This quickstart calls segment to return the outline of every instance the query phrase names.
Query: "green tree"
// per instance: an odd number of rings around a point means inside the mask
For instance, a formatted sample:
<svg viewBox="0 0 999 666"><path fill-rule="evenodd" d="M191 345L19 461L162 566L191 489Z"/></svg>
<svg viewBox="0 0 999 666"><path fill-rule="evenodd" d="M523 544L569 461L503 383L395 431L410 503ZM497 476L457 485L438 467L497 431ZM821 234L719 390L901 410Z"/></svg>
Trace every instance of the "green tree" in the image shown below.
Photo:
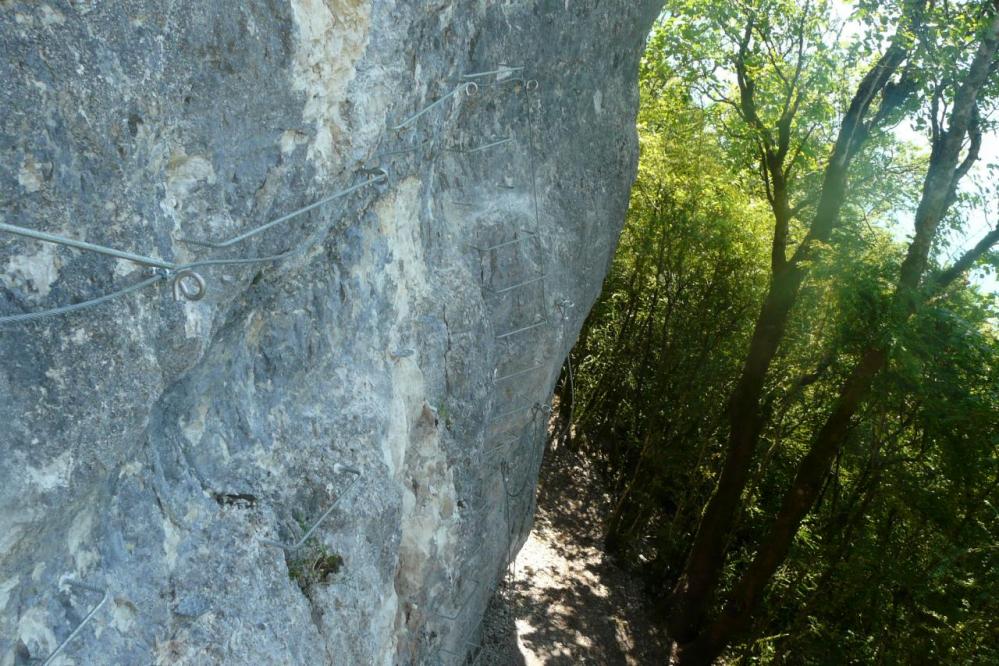
<svg viewBox="0 0 999 666"><path fill-rule="evenodd" d="M963 68L949 65L943 73L935 70L934 50L919 48L952 35L934 29L946 17L925 2L903 2L894 37L861 79L842 118L803 239L788 254L794 213L788 180L795 163L794 126L807 95L802 91L802 75L819 83L836 77L810 74L809 62L819 62L822 40L815 40L812 28L818 24L810 7L780 2L761 2L740 6L727 3L716 24L730 48L730 62L736 78L738 98L732 102L757 151L761 173L774 218L770 281L736 388L728 400L729 428L726 458L713 493L706 506L683 571L674 588L670 625L677 663L707 663L714 660L737 633L746 628L768 582L785 559L802 520L812 506L853 419L878 374L885 368L896 330L905 324L928 294L943 290L991 247L999 232L990 233L981 244L951 267L926 280L931 246L956 195L958 183L976 160L981 139L980 91L989 83L999 42L999 18L993 6L974 19L971 11L961 16L968 30L957 35L971 55L949 49ZM762 399L768 372L786 333L788 321L818 250L833 239L848 192L851 166L870 138L919 94L928 93L933 130L931 153L915 218L915 234L902 261L878 335L867 344L842 383L833 405L800 464L766 535L760 540L755 556L729 592L721 613L708 621L707 612L722 575L728 543L767 414ZM705 3L682 3L681 12L706 9ZM947 73L947 83L937 83L933 74ZM760 104L761 96L778 103ZM951 101L943 112L938 101Z"/></svg>
<svg viewBox="0 0 999 666"><path fill-rule="evenodd" d="M937 261L964 208L983 202L960 188L976 161L995 101L999 21L996 3L857 3L857 37L841 40L827 2L668 2L664 21L651 40L642 72L642 164L624 237L604 296L584 329L577 429L606 459L617 503L608 521L607 544L621 556L642 562L671 587L668 624L677 664L709 663L725 651L745 657L823 660L818 637L842 631L852 654L890 662L918 647L943 659L986 653L991 622L973 588L995 589L994 544L997 402L994 304L960 278L992 257L999 230L993 230L951 263ZM928 135L929 156L902 147L889 129L903 118L915 119ZM914 233L905 244L882 229L909 218ZM927 465L942 477L928 482ZM968 464L982 473L961 473Z"/></svg>
<svg viewBox="0 0 999 666"><path fill-rule="evenodd" d="M602 452L609 467L623 472L617 478L616 506L609 519L608 541L612 548L625 548L646 523L658 502L670 503L688 522L695 517L707 486L695 474L715 451L702 446L704 432L717 430L723 425L713 406L725 398L736 368L733 363L748 336L749 316L765 285L766 265L762 259L767 209L751 199L731 176L716 138L711 135L703 112L691 106L678 82L651 75L645 76L640 124L642 159L629 218L601 299L590 317L577 351L585 357L580 370L576 428L611 444ZM659 540L665 544L678 543L675 532L686 528L679 518L664 526ZM688 477L661 474L667 450L669 462L695 472ZM701 495L686 491L700 485Z"/></svg>

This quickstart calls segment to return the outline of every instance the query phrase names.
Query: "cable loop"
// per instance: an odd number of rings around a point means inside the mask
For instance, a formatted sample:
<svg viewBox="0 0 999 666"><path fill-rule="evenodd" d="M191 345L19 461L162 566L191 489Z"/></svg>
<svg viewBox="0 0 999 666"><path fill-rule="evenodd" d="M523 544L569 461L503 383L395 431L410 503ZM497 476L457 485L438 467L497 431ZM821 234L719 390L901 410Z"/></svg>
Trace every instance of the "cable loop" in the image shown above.
<svg viewBox="0 0 999 666"><path fill-rule="evenodd" d="M173 293L176 301L180 301L182 298L194 302L202 300L207 292L206 282L200 274L190 269L183 269L176 272L173 276Z"/></svg>

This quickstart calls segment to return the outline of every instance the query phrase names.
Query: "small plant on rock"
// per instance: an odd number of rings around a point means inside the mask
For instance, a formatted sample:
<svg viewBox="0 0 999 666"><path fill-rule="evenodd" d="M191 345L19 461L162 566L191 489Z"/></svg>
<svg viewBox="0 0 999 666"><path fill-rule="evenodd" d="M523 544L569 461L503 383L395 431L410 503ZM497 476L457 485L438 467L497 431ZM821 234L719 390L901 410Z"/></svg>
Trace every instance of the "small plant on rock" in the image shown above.
<svg viewBox="0 0 999 666"><path fill-rule="evenodd" d="M329 551L325 546L317 545L310 547L306 546L303 553L294 559L290 559L288 565L289 576L305 593L314 586L330 584L333 577L343 568L344 560L340 554Z"/></svg>

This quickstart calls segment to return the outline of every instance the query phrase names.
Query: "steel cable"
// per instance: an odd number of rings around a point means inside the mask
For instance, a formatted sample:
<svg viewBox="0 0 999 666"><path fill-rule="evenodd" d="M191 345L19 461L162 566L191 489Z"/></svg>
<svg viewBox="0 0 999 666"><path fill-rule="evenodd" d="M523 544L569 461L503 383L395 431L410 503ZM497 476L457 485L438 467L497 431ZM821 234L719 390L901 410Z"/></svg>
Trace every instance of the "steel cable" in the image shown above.
<svg viewBox="0 0 999 666"><path fill-rule="evenodd" d="M67 314L98 306L168 279L167 273L161 273L132 285L105 295L74 304L38 311L14 315L6 315L0 316L0 326L33 321L49 317Z"/></svg>

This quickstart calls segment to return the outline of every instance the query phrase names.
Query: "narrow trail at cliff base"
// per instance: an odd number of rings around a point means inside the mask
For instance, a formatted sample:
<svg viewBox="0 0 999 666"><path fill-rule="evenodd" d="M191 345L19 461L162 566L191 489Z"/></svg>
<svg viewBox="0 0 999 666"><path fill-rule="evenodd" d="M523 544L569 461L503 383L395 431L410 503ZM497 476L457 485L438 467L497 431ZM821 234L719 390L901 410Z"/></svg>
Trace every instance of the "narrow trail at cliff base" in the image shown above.
<svg viewBox="0 0 999 666"><path fill-rule="evenodd" d="M546 452L539 485L538 506L534 529L490 603L483 624L480 665L515 666L587 664L626 665L665 663L667 652L664 636L651 622L651 604L638 579L616 566L604 550L600 526L609 502L590 464L563 447Z"/></svg>

